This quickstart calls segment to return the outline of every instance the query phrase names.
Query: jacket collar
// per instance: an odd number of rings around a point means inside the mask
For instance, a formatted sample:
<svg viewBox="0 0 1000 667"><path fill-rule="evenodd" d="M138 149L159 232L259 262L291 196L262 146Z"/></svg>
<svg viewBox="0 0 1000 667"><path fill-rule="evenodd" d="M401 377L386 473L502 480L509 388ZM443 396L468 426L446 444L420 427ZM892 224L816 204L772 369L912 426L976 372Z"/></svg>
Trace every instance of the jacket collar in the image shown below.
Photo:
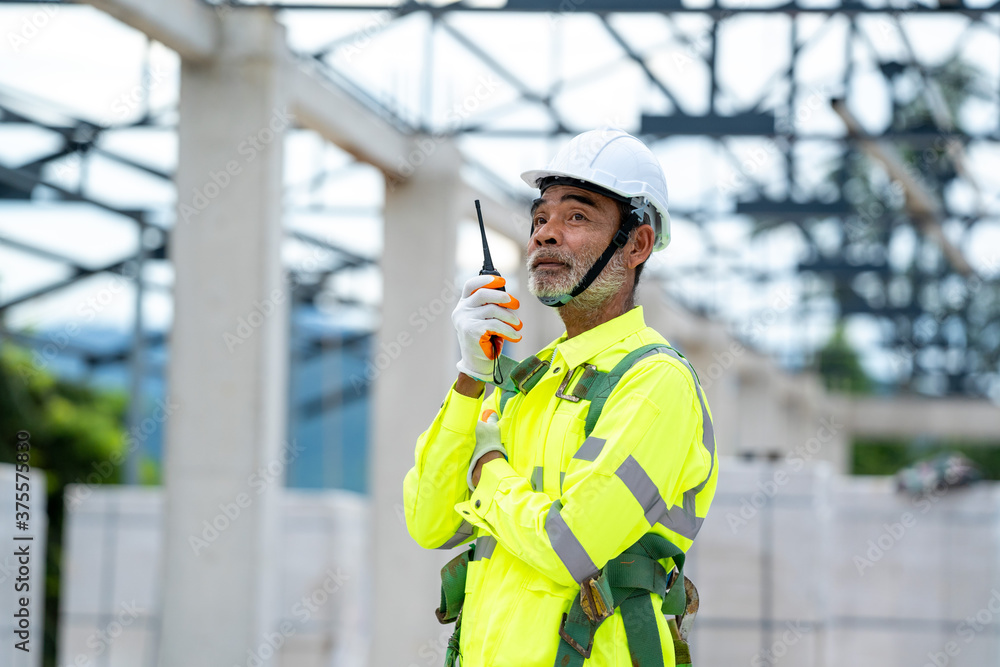
<svg viewBox="0 0 1000 667"><path fill-rule="evenodd" d="M589 361L623 339L644 329L645 325L642 306L637 306L629 311L607 322L601 324L568 340L566 332L537 355L544 359L543 353L551 350L556 347L570 369Z"/></svg>

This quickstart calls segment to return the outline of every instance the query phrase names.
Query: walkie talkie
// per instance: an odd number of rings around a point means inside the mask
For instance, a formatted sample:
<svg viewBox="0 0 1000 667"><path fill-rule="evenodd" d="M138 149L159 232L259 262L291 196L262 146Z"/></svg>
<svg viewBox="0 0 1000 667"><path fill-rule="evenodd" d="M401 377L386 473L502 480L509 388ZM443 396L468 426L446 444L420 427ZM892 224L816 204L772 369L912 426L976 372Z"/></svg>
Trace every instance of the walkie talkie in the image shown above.
<svg viewBox="0 0 1000 667"><path fill-rule="evenodd" d="M493 265L488 245L482 213L479 199L475 199L475 205L481 233L484 259L483 266L478 275L489 275L501 277L501 274L497 271ZM498 385L503 382L502 375L498 380L499 360L503 344L501 336L493 335L490 339L493 351L493 358L494 363L493 374L494 383ZM496 288L505 292L504 285Z"/></svg>
<svg viewBox="0 0 1000 667"><path fill-rule="evenodd" d="M481 211L480 200L476 199L475 204L476 210L481 233L484 259L483 266L478 275L491 275L501 277L501 274L497 271L493 265L488 245L482 213ZM503 340L498 336L492 336L491 341L494 351L494 360L498 357L502 348ZM501 285L498 289L505 292L505 288Z"/></svg>

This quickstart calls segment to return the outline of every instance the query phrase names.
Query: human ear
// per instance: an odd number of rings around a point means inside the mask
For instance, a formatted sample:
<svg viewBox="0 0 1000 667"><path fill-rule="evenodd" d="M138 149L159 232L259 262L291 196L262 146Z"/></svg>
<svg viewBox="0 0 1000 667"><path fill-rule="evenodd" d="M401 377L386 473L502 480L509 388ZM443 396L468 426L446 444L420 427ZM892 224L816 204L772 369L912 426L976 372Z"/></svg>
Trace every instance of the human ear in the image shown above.
<svg viewBox="0 0 1000 667"><path fill-rule="evenodd" d="M655 234L651 225L647 224L643 224L634 230L627 254L627 264L629 268L634 268L646 261L651 254L653 245L655 240Z"/></svg>

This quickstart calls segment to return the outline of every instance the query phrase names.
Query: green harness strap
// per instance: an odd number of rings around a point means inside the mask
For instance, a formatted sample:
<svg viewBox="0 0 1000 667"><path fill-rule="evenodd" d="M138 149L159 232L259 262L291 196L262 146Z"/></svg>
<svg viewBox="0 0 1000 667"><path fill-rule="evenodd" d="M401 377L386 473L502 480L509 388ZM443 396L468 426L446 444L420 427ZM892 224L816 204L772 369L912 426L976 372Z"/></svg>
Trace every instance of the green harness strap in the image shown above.
<svg viewBox="0 0 1000 667"><path fill-rule="evenodd" d="M602 622L620 607L632 664L636 667L663 667L664 663L656 618L657 614L683 615L686 601L683 583L667 586L675 582L683 582L684 552L664 537L650 533L606 564L597 578L583 583L610 602L605 616L593 620L585 613L582 601L584 593L578 595L568 613L564 614L559 633L561 639L555 661L555 667L581 667L585 659L591 656L594 635ZM672 558L677 571L672 578L658 561L667 558ZM659 610L654 609L649 593L657 593L664 599ZM675 657L682 658L682 652L675 639ZM686 643L683 647L683 655L687 655Z"/></svg>
<svg viewBox="0 0 1000 667"><path fill-rule="evenodd" d="M435 610L435 614L441 624L446 624L457 621L455 629L448 642L445 657L445 667L454 667L460 654L460 643L461 611L463 607L468 566L475 553L475 544L471 544L469 548L448 562L441 570L441 602L439 608Z"/></svg>
<svg viewBox="0 0 1000 667"><path fill-rule="evenodd" d="M654 343L643 346L626 354L610 372L599 371L592 365L585 365L584 370L570 392L566 394L561 393L575 373L575 369L569 373L564 384L557 393L560 397L576 402L586 399L590 401L585 426L585 437L589 437L597 423L605 404L620 380L637 361L652 353L671 351L684 358L677 350L667 345ZM496 386L501 392L499 406L501 415L509 399L519 393L527 394L548 370L550 362L544 361L533 355L520 363L501 354L497 361L505 381Z"/></svg>
<svg viewBox="0 0 1000 667"><path fill-rule="evenodd" d="M600 416L604 406L619 381L638 360L650 354L670 350L681 356L674 348L661 344L648 344L630 352L621 359L610 372L606 373L595 371L593 378L585 389L585 398L591 400L585 424L585 437L589 437L595 426Z"/></svg>

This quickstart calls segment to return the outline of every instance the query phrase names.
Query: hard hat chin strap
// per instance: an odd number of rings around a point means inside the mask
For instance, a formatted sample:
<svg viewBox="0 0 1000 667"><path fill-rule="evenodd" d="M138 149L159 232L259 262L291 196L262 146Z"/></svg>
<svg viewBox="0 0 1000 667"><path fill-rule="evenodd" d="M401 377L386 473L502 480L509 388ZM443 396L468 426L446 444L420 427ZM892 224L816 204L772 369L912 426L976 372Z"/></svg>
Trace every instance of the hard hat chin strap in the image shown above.
<svg viewBox="0 0 1000 667"><path fill-rule="evenodd" d="M561 307L586 290L600 274L617 251L626 244L633 229L637 227L645 214L649 204L647 203L639 208L633 210L616 233L605 250L570 293L551 296L538 296L539 300L545 305L552 307Z"/></svg>

